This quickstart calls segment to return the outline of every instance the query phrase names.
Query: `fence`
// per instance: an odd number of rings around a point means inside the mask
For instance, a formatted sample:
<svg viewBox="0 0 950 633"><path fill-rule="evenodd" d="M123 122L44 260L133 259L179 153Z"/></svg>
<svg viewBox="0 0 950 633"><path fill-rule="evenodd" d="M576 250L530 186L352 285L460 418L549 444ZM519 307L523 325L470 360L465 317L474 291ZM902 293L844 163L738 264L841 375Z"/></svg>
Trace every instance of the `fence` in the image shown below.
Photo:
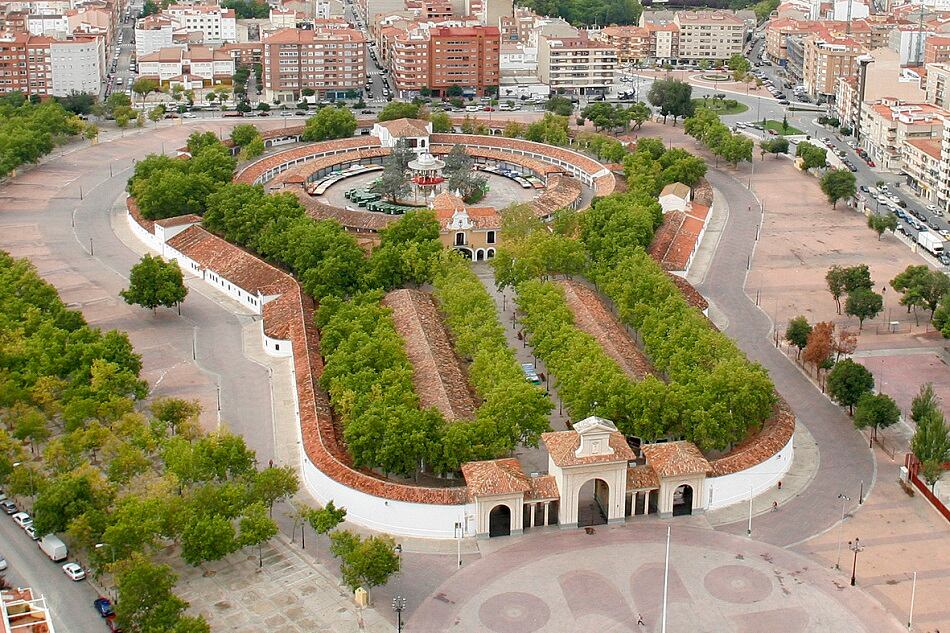
<svg viewBox="0 0 950 633"><path fill-rule="evenodd" d="M950 521L950 509L937 497L932 492L925 482L919 479L917 475L920 468L920 462L913 453L908 453L905 457L905 466L907 467L909 480L939 512L943 515L946 520Z"/></svg>

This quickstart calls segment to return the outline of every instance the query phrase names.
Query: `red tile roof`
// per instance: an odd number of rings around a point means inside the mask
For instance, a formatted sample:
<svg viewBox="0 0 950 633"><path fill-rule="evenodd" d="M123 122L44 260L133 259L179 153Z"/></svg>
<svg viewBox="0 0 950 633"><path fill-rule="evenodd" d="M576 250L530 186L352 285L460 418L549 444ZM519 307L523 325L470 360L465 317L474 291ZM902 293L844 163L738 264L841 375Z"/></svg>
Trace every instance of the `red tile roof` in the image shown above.
<svg viewBox="0 0 950 633"><path fill-rule="evenodd" d="M607 308L597 293L579 282L570 280L557 281L563 287L566 302L573 315L577 327L597 339L605 353L618 364L627 375L636 380L654 374L654 368L643 352L634 343L627 331Z"/></svg>
<svg viewBox="0 0 950 633"><path fill-rule="evenodd" d="M525 475L516 459L512 458L505 458L496 460L469 462L462 465L462 471L469 493L473 497L481 497L525 493L531 490L530 478Z"/></svg>
<svg viewBox="0 0 950 633"><path fill-rule="evenodd" d="M581 437L576 431L544 432L541 438L552 460L560 467L628 461L636 457L620 432L610 432L608 443L613 450L610 454L591 455L579 458L575 454L580 445Z"/></svg>
<svg viewBox="0 0 950 633"><path fill-rule="evenodd" d="M381 126L386 128L393 137L418 137L429 136L429 121L420 119L404 118L381 122Z"/></svg>
<svg viewBox="0 0 950 633"><path fill-rule="evenodd" d="M640 465L633 467L628 467L626 477L626 486L627 492L639 490L651 490L659 487L659 479L656 473L650 465Z"/></svg>
<svg viewBox="0 0 950 633"><path fill-rule="evenodd" d="M641 449L649 466L662 478L701 473L705 474L711 468L709 463L693 443L684 441L642 445Z"/></svg>
<svg viewBox="0 0 950 633"><path fill-rule="evenodd" d="M188 224L194 224L201 223L202 219L200 216L192 214L185 215L179 216L159 220L154 223L165 228L173 227Z"/></svg>
<svg viewBox="0 0 950 633"><path fill-rule="evenodd" d="M454 352L447 332L431 295L420 290L400 289L386 293L382 303L392 310L396 330L403 340L406 351L413 368L413 382L422 408L434 407L449 421L474 419L476 406L460 362Z"/></svg>

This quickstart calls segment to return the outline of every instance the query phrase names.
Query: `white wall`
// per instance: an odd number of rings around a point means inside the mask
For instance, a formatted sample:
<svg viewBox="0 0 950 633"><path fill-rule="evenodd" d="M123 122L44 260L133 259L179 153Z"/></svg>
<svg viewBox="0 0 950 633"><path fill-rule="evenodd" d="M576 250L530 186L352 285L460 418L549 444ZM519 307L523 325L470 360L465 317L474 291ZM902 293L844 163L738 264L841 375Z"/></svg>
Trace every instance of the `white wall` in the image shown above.
<svg viewBox="0 0 950 633"><path fill-rule="evenodd" d="M784 476L792 464L794 453L793 443L794 435L781 450L769 459L751 468L724 476L706 479L707 511L749 499L751 485L752 496L756 496L776 485Z"/></svg>
<svg viewBox="0 0 950 633"><path fill-rule="evenodd" d="M461 521L466 523L466 535L474 535L474 525L475 505L441 505L413 503L384 499L349 488L331 478L318 469L307 457L301 445L300 455L303 466L305 486L321 505L332 499L336 505L345 507L347 511L347 520L368 528L394 535L433 538L455 538L455 523ZM464 517L470 517L467 522Z"/></svg>
<svg viewBox="0 0 950 633"><path fill-rule="evenodd" d="M143 242L150 248L161 253L163 249L163 245L158 241L154 235L145 229L135 220L131 214L127 213L127 221L134 235Z"/></svg>
<svg viewBox="0 0 950 633"><path fill-rule="evenodd" d="M276 357L293 357L292 344L289 340L275 339L267 336L264 332L264 321L261 319L260 324L261 335L264 345L264 349L267 354Z"/></svg>

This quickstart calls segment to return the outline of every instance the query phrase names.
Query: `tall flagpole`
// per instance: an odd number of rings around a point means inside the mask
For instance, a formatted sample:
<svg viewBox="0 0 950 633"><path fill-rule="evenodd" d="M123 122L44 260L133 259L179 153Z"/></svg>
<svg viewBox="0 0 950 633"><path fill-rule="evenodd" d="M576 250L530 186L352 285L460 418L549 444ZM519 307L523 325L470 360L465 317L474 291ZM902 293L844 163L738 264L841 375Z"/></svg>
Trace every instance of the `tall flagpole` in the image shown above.
<svg viewBox="0 0 950 633"><path fill-rule="evenodd" d="M664 577L663 598L661 629L661 633L666 633L667 607L668 585L669 566L670 546L670 536L671 526L668 526Z"/></svg>

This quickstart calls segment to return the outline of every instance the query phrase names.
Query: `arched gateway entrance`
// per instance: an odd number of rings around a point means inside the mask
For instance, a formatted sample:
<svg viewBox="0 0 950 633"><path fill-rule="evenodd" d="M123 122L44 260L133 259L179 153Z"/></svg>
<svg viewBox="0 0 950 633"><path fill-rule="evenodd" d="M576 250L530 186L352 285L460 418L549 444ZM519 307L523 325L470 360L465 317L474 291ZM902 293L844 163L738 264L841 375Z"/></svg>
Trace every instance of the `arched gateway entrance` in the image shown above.
<svg viewBox="0 0 950 633"><path fill-rule="evenodd" d="M510 508L506 505L502 504L496 506L491 510L489 518L489 537L504 536L509 536L511 533L511 513Z"/></svg>
<svg viewBox="0 0 950 633"><path fill-rule="evenodd" d="M578 527L582 527L607 524L608 520L610 493L609 486L604 480L597 478L589 481L582 485L578 493L578 506L577 521Z"/></svg>
<svg viewBox="0 0 950 633"><path fill-rule="evenodd" d="M673 498L673 507L672 512L673 516L691 515L693 506L693 490L692 486L683 484L675 490Z"/></svg>

